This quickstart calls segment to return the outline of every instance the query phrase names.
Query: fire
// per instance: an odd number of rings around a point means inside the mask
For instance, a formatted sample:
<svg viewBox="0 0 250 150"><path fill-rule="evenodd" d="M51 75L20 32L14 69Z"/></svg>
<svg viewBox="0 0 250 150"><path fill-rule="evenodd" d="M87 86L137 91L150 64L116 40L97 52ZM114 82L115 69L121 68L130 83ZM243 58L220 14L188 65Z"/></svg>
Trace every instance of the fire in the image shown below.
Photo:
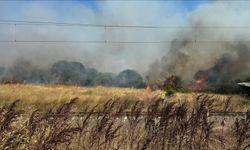
<svg viewBox="0 0 250 150"><path fill-rule="evenodd" d="M147 92L151 92L151 88L149 84L148 84L146 88Z"/></svg>
<svg viewBox="0 0 250 150"><path fill-rule="evenodd" d="M205 82L208 80L208 76L203 76L205 77L202 77L198 79L194 80L193 85L192 83L191 89L195 91L202 91L207 89L206 84L205 86Z"/></svg>
<svg viewBox="0 0 250 150"><path fill-rule="evenodd" d="M200 84L205 83L203 82L207 81L208 77L206 76L200 79L195 80L195 83Z"/></svg>

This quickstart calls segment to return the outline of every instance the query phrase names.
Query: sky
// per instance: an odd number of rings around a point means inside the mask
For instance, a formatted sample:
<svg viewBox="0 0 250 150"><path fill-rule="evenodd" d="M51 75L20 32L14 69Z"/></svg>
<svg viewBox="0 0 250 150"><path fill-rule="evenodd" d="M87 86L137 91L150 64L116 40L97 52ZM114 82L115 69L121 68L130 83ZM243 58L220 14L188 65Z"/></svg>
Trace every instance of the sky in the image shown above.
<svg viewBox="0 0 250 150"><path fill-rule="evenodd" d="M35 6L40 5L40 7L47 8L49 12L51 9L56 13L58 18L61 15L67 14L67 9L75 9L73 8L86 9L94 12L98 12L103 2L104 1L86 0L62 1L41 1L37 0L39 1L2 1L0 2L0 6L1 10L0 19L4 19L8 20L9 19L18 20L25 19L29 19L28 15L23 13L26 8L26 10ZM156 1L156 3L160 3L162 6L166 6L166 11L168 11L169 10L168 5L170 5L174 8L171 8L174 14L175 13L187 13L192 11L197 8L197 7L206 3L208 2L205 0L195 0L193 1L179 0L177 1ZM155 1L129 1L129 5L133 5L134 2L135 4L136 5L151 5L149 4ZM120 5L121 8L124 1L113 1L116 6L117 5ZM36 19L39 20L43 19L41 15L40 18ZM115 3L119 2L118 3L120 2L120 4L115 4ZM39 12L39 8L32 8L34 9L38 9ZM30 11L34 11L31 8ZM46 19L50 19L48 18L43 18ZM110 2L112 3L112 0Z"/></svg>
<svg viewBox="0 0 250 150"><path fill-rule="evenodd" d="M174 25L178 22L185 22L190 12L207 2L205 0L201 1L139 1L103 1L87 0L65 1L41 1L0 1L0 20L37 21L65 22L74 23L107 24L105 25L157 25L161 26L168 25ZM12 58L7 60L1 59L0 64L4 65L6 64L10 65L12 61L20 57L26 59L33 58L36 62L43 61L48 53L52 56L46 62L50 63L62 59L76 60L93 67L98 67L102 70L107 71L118 72L124 68L138 69L145 73L146 67L142 70L140 66L147 65L155 59L158 55L154 45L121 45L81 44L58 44L57 46L50 44L33 45L28 43L26 44L13 45L13 43L8 45L4 44L0 45L0 54L6 58ZM0 40L13 39L14 36L20 40L66 40L103 40L104 37L110 40L127 41L131 40L138 41L145 39L147 41L165 40L165 36L160 33L162 31L148 30L122 29L107 29L106 33L100 28L57 27L45 26L17 26L15 30L16 34L15 36L13 26L7 26L1 25L0 27L3 31ZM143 51L145 60L138 63L138 59ZM173 34L174 30L167 33ZM99 61L91 61L97 59L98 57ZM162 50L157 46L158 51Z"/></svg>
<svg viewBox="0 0 250 150"><path fill-rule="evenodd" d="M33 25L17 25L15 29L13 25L0 25L0 40L20 40L41 41L46 40L51 41L105 41L144 41L148 42L153 41L172 41L184 37L188 38L196 33L189 29L181 29L177 27L183 26L192 27L198 25L209 26L244 25L248 25L250 10L250 2L195 0L190 1L184 0L177 0L158 1L154 0L148 1L136 0L124 1L110 0L106 1L102 0L94 1L96 0L56 1L0 1L0 20L37 21L79 23L83 23L107 25L171 26L178 28L153 29L123 28L85 27L73 26ZM28 59L36 65L43 67L50 65L55 62L63 59L82 62L84 65L96 68L102 71L112 72L116 73L124 69L134 69L143 74L147 72L152 64L160 60L172 47L171 43L161 44L109 44L87 43L83 44L75 43L0 43L0 66L9 66L18 59ZM230 40L248 37L248 31L240 30L236 32L222 29L220 31L216 30L199 32L201 38L209 38L213 40L225 39ZM200 49L209 49L208 46ZM215 54L211 52L211 57Z"/></svg>
<svg viewBox="0 0 250 150"><path fill-rule="evenodd" d="M177 3L177 7L180 7L177 9L182 9L182 11L187 11L185 12L191 11L197 7L198 6L208 2L207 0L195 0L191 1L193 0L188 1L184 0L179 0L179 1L175 3ZM98 7L97 6L97 2L94 0L79 0L79 2L94 10L95 11L96 11Z"/></svg>

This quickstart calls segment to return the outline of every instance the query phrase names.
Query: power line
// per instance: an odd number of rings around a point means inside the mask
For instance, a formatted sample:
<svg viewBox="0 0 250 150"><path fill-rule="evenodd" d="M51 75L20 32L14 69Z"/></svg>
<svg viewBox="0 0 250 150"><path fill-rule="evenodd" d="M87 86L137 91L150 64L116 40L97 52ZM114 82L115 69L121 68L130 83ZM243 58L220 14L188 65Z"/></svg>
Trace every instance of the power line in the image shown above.
<svg viewBox="0 0 250 150"><path fill-rule="evenodd" d="M105 27L105 25L93 24L88 24L78 23L74 23L58 22L50 22L34 21L26 21L10 20L0 20L0 24L13 25L13 24L22 25L46 25L61 26L79 26L94 27Z"/></svg>
<svg viewBox="0 0 250 150"><path fill-rule="evenodd" d="M155 44L174 43L172 42L179 43L183 42L196 43L227 43L246 42L250 42L250 41L226 41L228 40L222 41L217 41L203 40L205 41L199 40L195 40L196 38L192 40L188 41L187 40L173 41L123 41L103 40L97 40L93 41L85 40L17 40L16 37L16 29L18 25L43 25L64 26L75 26L96 27L102 27L105 29L105 33L106 35L106 30L108 27L113 28L113 27L122 28L240 28L238 29L249 28L250 30L250 26L200 26L196 27L186 26L144 26L124 25L111 25L91 24L74 23L58 22L51 22L45 21L47 22L39 21L34 21L6 20L1 20L0 18L0 24L9 25L13 25L14 27L14 40L0 40L0 43L91 43L89 44L94 43L106 44L104 43L113 44Z"/></svg>
<svg viewBox="0 0 250 150"><path fill-rule="evenodd" d="M67 40L68 41L61 40L63 41L57 40L40 40L42 41L36 40L31 41L33 40L15 40L17 41L9 40L3 40L1 41L0 42L1 43L105 43L105 41L75 41Z"/></svg>
<svg viewBox="0 0 250 150"><path fill-rule="evenodd" d="M20 25L45 25L62 26L76 26L93 27L100 27L117 28L151 28L155 29L168 28L230 28L235 28L239 29L250 28L250 24L249 26L163 26L145 25L114 25L96 24L78 23L60 22L41 21L37 21L19 20L0 20L0 24L11 25L15 25L13 24Z"/></svg>
<svg viewBox="0 0 250 150"><path fill-rule="evenodd" d="M250 42L250 41L62 41L58 40L53 41L53 40L48 41L42 40L43 41L36 40L38 41L21 40L11 41L13 40L2 40L0 43L91 43L89 44L94 43L106 44L104 43L111 44L156 44L173 43L181 43L185 42L190 43L237 43L246 42Z"/></svg>

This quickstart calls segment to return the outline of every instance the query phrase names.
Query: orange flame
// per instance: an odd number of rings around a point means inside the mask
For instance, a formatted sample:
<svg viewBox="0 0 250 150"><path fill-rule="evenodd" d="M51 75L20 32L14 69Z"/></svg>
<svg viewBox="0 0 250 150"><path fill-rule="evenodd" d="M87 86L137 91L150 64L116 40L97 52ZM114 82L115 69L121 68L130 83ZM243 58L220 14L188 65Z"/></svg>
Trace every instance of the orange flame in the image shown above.
<svg viewBox="0 0 250 150"><path fill-rule="evenodd" d="M151 92L151 88L149 84L148 84L146 88L147 92Z"/></svg>
<svg viewBox="0 0 250 150"><path fill-rule="evenodd" d="M205 83L203 82L207 81L208 77L206 76L200 79L195 80L195 83L200 84Z"/></svg>
<svg viewBox="0 0 250 150"><path fill-rule="evenodd" d="M197 91L202 91L207 89L206 85L204 83L208 80L208 76L205 76L199 79L193 81L195 82L192 83L194 83L191 87L192 90Z"/></svg>

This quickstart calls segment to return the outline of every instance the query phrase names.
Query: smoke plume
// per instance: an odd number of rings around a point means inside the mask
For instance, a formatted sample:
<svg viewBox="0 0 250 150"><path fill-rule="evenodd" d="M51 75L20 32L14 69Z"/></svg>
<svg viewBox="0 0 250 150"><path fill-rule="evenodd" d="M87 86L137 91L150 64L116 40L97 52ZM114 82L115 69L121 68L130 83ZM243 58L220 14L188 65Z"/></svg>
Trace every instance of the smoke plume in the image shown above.
<svg viewBox="0 0 250 150"><path fill-rule="evenodd" d="M168 50L158 62L154 63L151 67L154 72L149 71L149 75L153 81L160 78L164 78L171 75L176 75L181 77L186 85L187 86L194 80L199 80L203 78L208 89L215 90L228 85L231 85L237 81L243 80L250 76L250 50L248 29L243 27L249 26L250 22L245 20L249 11L246 7L246 3L224 2L217 1L217 2L210 3L201 7L192 13L189 18L189 23L192 28L181 31L178 38L173 39ZM159 68L156 70L153 68Z"/></svg>

